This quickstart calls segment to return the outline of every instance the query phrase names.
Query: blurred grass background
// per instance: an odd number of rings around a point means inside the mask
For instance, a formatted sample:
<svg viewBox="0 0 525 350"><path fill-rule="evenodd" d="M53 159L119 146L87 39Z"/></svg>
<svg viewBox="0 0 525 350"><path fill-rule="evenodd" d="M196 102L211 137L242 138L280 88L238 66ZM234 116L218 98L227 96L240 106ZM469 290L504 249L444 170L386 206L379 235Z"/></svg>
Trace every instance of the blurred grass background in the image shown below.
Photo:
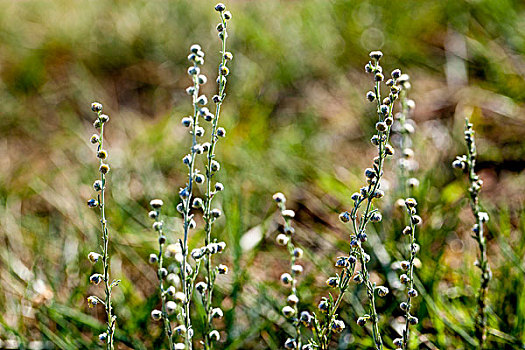
<svg viewBox="0 0 525 350"><path fill-rule="evenodd" d="M347 249L347 232L336 216L350 205L349 195L363 184L362 171L375 155L368 141L373 131L374 110L363 98L371 83L363 68L370 50L381 49L385 54L383 64L388 73L397 66L412 77L412 98L416 101L414 146L421 185L415 193L424 221L419 237L421 266L417 272L420 291L417 334L421 349L469 349L476 345L472 329L479 272L473 265L478 247L470 237L471 216L465 198L466 181L449 167L455 155L464 153L462 130L465 117L471 117L477 131L479 155L478 171L485 182L481 200L489 214L489 258L494 274L489 293L489 349L524 349L525 335L525 217L523 209L525 181L525 3L517 0L368 1L360 0L234 1L225 3L232 12L229 46L234 54L222 121L229 136L217 146L222 168L219 178L227 187L219 202L226 216L217 225L216 234L228 243L228 251L219 258L233 269L219 285L216 300L224 309L219 349L278 349L292 330L279 313L287 293L276 281L287 264L286 252L273 244L279 221L270 194L282 190L297 213L297 241L306 249L305 273L300 282L301 308L311 308L328 292L323 281L334 272L333 260ZM215 30L217 16L210 1L130 0L126 1L2 0L0 15L0 168L0 337L3 348L70 349L97 348L94 336L102 330L102 309L87 310L86 296L95 291L87 282L92 268L85 256L99 244L96 213L85 208L97 170L94 150L89 143L94 117L88 106L95 100L102 102L111 118L107 130L110 167L108 206L113 250L112 275L124 280L115 295L119 348L162 349L161 327L148 316L157 303L155 270L145 262L157 243L147 216L147 204L152 197L161 197L167 205L169 237L173 242L180 234L180 220L174 209L178 191L186 176L181 160L190 141L180 124L180 118L192 110L184 89L190 83L186 73L188 46L197 41L207 53L204 72L212 78L204 90L213 95L219 44ZM396 320L400 315L396 300L402 293L393 286L396 275L391 263L401 258L407 243L399 237L403 217L391 205L397 199L390 190L380 207L395 222L377 226L370 239L374 281L382 281L394 291L390 297L379 301L386 346L397 336ZM333 347L364 349L373 346L368 333L354 323L363 312L364 290L356 285L341 307L341 316L349 325ZM395 161L387 166L386 177L395 187ZM203 234L197 231L190 244L199 245Z"/></svg>

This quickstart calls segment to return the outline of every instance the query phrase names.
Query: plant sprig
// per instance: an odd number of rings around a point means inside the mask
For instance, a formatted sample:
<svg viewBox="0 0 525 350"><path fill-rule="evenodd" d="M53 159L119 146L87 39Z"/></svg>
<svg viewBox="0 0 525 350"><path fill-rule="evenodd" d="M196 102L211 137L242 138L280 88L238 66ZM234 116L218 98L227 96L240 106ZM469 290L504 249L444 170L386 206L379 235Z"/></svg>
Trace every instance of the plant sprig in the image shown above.
<svg viewBox="0 0 525 350"><path fill-rule="evenodd" d="M111 300L113 288L119 284L121 280L116 280L110 281L109 242L109 234L108 225L105 212L105 201L106 177L110 170L109 166L105 161L108 156L108 152L103 148L104 144L104 126L109 120L109 116L103 113L103 105L95 101L91 106L92 111L97 113L97 118L93 124L96 129L100 129L100 134L95 134L90 138L91 143L97 145L97 156L99 163L100 180L96 180L93 185L94 190L98 192L97 199L90 199L87 203L90 208L99 208L100 212L100 217L102 237L102 254L94 252L90 252L88 256L90 262L95 263L102 259L103 269L103 274L97 273L90 276L90 283L97 285L104 281L104 289L105 297L104 301L100 298L96 296L91 296L87 299L90 309L100 303L104 306L107 319L105 332L99 335L99 340L105 343L107 350L114 350L114 336L117 316L113 314L112 300Z"/></svg>
<svg viewBox="0 0 525 350"><path fill-rule="evenodd" d="M484 348L487 335L487 317L486 312L489 283L492 277L487 255L487 248L486 239L484 233L484 225L489 219L488 213L482 211L479 202L479 196L483 183L482 179L476 174L475 169L477 156L477 152L473 128L473 124L466 118L465 122L464 137L467 147L467 154L456 157L456 159L452 164L454 168L461 169L467 173L469 184L468 190L471 210L476 220L472 228L474 238L478 244L479 250L479 256L476 265L481 269L481 283L477 299L478 309L476 321L475 333L478 340L480 349Z"/></svg>

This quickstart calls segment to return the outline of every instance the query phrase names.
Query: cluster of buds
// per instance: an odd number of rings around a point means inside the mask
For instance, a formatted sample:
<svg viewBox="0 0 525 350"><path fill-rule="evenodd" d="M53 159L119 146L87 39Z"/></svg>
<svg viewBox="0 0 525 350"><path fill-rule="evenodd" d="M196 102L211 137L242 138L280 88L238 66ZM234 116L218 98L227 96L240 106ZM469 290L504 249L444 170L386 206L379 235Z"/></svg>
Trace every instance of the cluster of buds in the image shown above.
<svg viewBox="0 0 525 350"><path fill-rule="evenodd" d="M299 317L298 310L299 297L297 291L297 281L296 277L303 272L303 266L297 263L297 259L303 258L303 250L295 245L292 240L295 230L292 226L292 219L296 216L294 211L286 208L286 198L283 193L278 192L273 195L273 199L277 205L284 220L284 225L281 233L277 235L276 240L277 244L287 248L290 258L290 267L289 272L282 273L280 280L283 285L291 289L286 301L287 305L282 308L282 313L286 318L290 319L296 330L296 336L293 338L288 338L284 344L285 349L301 349L302 343L300 327L302 322ZM301 318L306 312L302 311Z"/></svg>
<svg viewBox="0 0 525 350"><path fill-rule="evenodd" d="M187 128L192 136L192 142L189 153L183 157L182 161L188 168L188 183L178 191L181 202L177 205L177 210L182 214L184 223L184 237L180 241L181 252L180 257L180 278L186 299L180 318L184 320L184 324L187 330L184 335L186 347L192 349L192 332L190 310L191 297L201 264L206 268L206 281L198 283L208 321L216 317L216 309L212 305L212 298L215 280L217 275L226 274L228 270L226 265L212 266L212 256L223 251L226 243L211 240L212 227L216 220L222 216L222 211L218 208L212 208L212 200L217 193L224 190L224 185L219 182L212 183L214 176L221 170L221 165L215 158L215 148L219 139L226 137L226 130L218 125L221 106L225 98L225 90L227 79L230 71L227 65L233 59L233 55L226 50L227 28L228 21L233 17L223 3L218 3L214 9L219 13L220 23L216 26L221 42L221 61L218 68L218 75L217 79L218 91L211 99L215 105L215 112L210 111L206 95L200 94L200 87L208 81L207 77L201 73L201 67L204 63L204 53L198 44L191 45L188 59L192 64L187 71L191 78L193 84L185 90L192 97L193 109L193 115L182 118L182 125ZM204 246L193 250L190 254L195 261L195 269L188 262L188 245L189 231L197 226L192 209L200 209L203 213L205 237ZM220 339L220 333L212 328L211 322L204 322L204 349L211 349L214 343ZM211 124L211 136L208 142L199 141L205 134L205 129L198 124L201 119ZM203 198L193 196L194 184L205 186ZM201 173L197 168L196 161L197 155L204 155L205 170Z"/></svg>
<svg viewBox="0 0 525 350"><path fill-rule="evenodd" d="M378 120L375 126L377 133L371 137L371 144L377 148L378 154L373 160L372 166L364 170L364 176L367 184L351 195L353 206L352 210L343 212L338 216L343 223L351 223L352 231L350 238L350 254L348 258L354 260L359 260L362 269L352 276L352 280L359 284L363 283L366 288L370 313L358 318L357 323L363 327L369 319L372 323L372 331L375 349L382 349L383 346L378 324L379 317L375 305L375 295L382 297L388 295L388 287L378 286L370 281L370 275L367 267L370 257L364 250L363 245L368 239L366 229L368 222L377 223L382 221L383 217L379 210L372 205L373 200L382 198L385 194L381 187L381 181L383 174L384 162L386 158L395 154L394 148L389 143L391 131L394 124L394 104L398 100L403 89L407 89L409 85L407 76L398 69L393 70L385 83L388 89L388 96L381 98L381 84L385 79L380 61L383 56L381 51L373 51L369 54L371 59L365 66L365 71L373 75L374 89L366 94L367 100L376 103ZM359 213L361 206L364 206L363 212ZM407 154L411 153L407 149Z"/></svg>
<svg viewBox="0 0 525 350"><path fill-rule="evenodd" d="M226 243L224 242L214 242L205 246L198 248L192 250L191 255L194 260L199 260L208 254L213 255L218 253L222 253L226 247Z"/></svg>
<svg viewBox="0 0 525 350"><path fill-rule="evenodd" d="M97 134L93 134L90 139L91 143L97 146L96 155L99 161L99 168L100 178L93 182L93 189L97 194L96 199L92 198L87 201L88 207L100 209L100 217L102 236L102 254L95 252L90 252L87 257L91 263L95 264L99 261L102 261L103 267L103 274L95 273L90 276L90 283L97 285L104 282L105 297L105 301L96 296L89 296L87 299L88 307L92 308L99 304L104 305L107 316L107 331L99 335L99 339L106 344L108 350L113 350L113 342L116 323L116 317L113 313L111 298L111 290L119 284L119 280L110 281L108 248L109 244L109 234L105 212L105 199L106 177L110 170L110 166L106 162L109 153L103 148L104 144L104 126L109 120L109 116L103 113L103 105L97 102L91 103L91 110L98 115L92 126L101 131Z"/></svg>
<svg viewBox="0 0 525 350"><path fill-rule="evenodd" d="M399 192L403 194L408 193L419 186L419 180L411 175L420 166L414 157L413 142L411 136L415 131L416 125L413 118L415 107L415 102L408 98L408 93L411 87L410 78L407 74L400 74L400 72L395 75L399 76L395 81L401 89L399 95L401 111L395 114L396 121L393 125L393 129L392 142L398 149L402 150L397 159L399 173L400 185Z"/></svg>
<svg viewBox="0 0 525 350"><path fill-rule="evenodd" d="M418 293L414 285L414 270L416 259L416 255L419 250L419 247L416 242L416 229L418 225L421 225L422 221L421 217L417 213L417 201L413 198L406 198L408 199L402 200L407 212L409 219L408 225L403 229L402 234L409 237L409 250L410 254L408 260L402 261L400 265L402 272L399 278L401 284L406 286L407 300L400 303L399 307L405 313L405 326L403 330L402 338L395 339L393 343L398 349L408 349L410 330L409 326L418 324L418 319L411 314L412 303L413 299L417 297Z"/></svg>
<svg viewBox="0 0 525 350"><path fill-rule="evenodd" d="M471 210L476 220L472 227L473 235L478 244L479 250L479 257L475 264L481 271L481 281L480 290L478 296L478 311L476 319L476 334L481 348L483 348L486 339L487 327L487 319L486 312L488 288L492 275L488 261L486 239L484 233L484 224L489 221L489 216L487 212L482 211L479 202L479 194L483 185L483 181L475 171L477 157L477 153L473 125L467 118L465 122L464 137L467 148L467 155L458 156L453 162L452 166L457 169L461 169L468 174L469 183L468 194L469 192Z"/></svg>
<svg viewBox="0 0 525 350"><path fill-rule="evenodd" d="M154 321L163 321L164 331L168 340L171 349L176 347L173 337L173 332L169 318L170 315L174 314L178 307L178 305L184 301L184 294L179 292L177 293L174 286L166 288L165 281L169 274L167 269L163 265L163 255L169 255L164 252L164 247L167 242L167 239L163 232L163 222L160 217L163 201L159 199L154 199L150 201L151 209L148 214L149 217L155 221L152 226L158 235L158 253L151 253L149 256L149 264L157 264L157 275L159 283L159 290L161 302L161 310L155 309L151 311L151 316ZM175 301L167 299L171 296Z"/></svg>

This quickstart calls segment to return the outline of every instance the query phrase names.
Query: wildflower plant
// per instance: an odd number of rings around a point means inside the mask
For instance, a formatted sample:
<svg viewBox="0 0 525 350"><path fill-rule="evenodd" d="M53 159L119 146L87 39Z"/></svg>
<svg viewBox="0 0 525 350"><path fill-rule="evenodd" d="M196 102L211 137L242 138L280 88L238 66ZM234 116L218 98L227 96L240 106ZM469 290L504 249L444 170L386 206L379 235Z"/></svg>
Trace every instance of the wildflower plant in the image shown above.
<svg viewBox="0 0 525 350"><path fill-rule="evenodd" d="M285 341L284 348L289 349L300 349L304 350L319 349L329 349L330 342L334 333L341 333L345 328L344 322L338 319L337 311L351 279L357 260L354 256L350 257L339 257L336 261L336 267L342 268L342 274L327 279L326 284L330 287L339 289L339 296L334 300L332 294L321 299L318 306L319 314L305 310L299 312L298 308L299 298L297 291L297 276L303 272L303 265L297 264L297 260L303 256L303 250L295 244L292 239L295 230L292 226L292 220L295 216L295 211L286 208L286 198L281 192L274 194L273 199L277 204L284 221L283 233L278 234L276 238L277 244L287 247L290 257L290 271L282 274L280 278L282 285L291 287L291 291L287 298L287 305L282 308L282 312L285 317L291 320L296 332L296 336ZM303 345L301 326L311 330L312 334Z"/></svg>
<svg viewBox="0 0 525 350"><path fill-rule="evenodd" d="M222 104L226 96L225 91L229 69L226 64L233 59L232 53L227 51L226 43L228 38L227 25L232 16L226 9L224 4L219 3L214 7L220 16L220 21L217 26L218 36L221 42L221 62L218 68L218 76L217 81L218 89L217 93L212 99L215 104L215 113L212 118L211 123L211 133L210 140L206 147L205 193L202 208L204 213L203 218L205 222L205 246L208 247L212 244L218 244L216 247L222 251L224 248L224 242L217 243L216 240L212 243L212 231L214 222L223 214L219 208L212 208L212 201L216 194L224 190L224 185L219 182L214 182L214 176L220 169L220 164L215 159L215 150L218 140L226 136L226 132L224 128L219 126L220 113ZM215 283L218 274L227 274L228 270L228 266L221 264L213 267L212 259L214 252L213 248L204 250L204 264L207 274L205 278L206 284L206 291L202 295L202 299L206 312L204 343L205 349L212 349L214 342L219 340L220 336L218 331L213 329L212 320L216 318L222 317L222 310L218 308L213 308L212 300ZM203 201L194 200L194 207L199 207ZM209 117L208 111L204 110L204 115ZM202 109L199 113L203 113Z"/></svg>
<svg viewBox="0 0 525 350"><path fill-rule="evenodd" d="M170 323L167 318L174 307L165 307L171 302L164 299L165 291L161 280L159 285L162 301L162 310L153 310L152 317L157 320L164 318L165 331L169 339L171 348L180 348L191 349L193 345L193 332L191 313L191 304L195 290L199 294L205 309L203 343L205 349L212 349L214 343L220 340L220 332L213 327L213 320L224 317L222 309L213 306L213 293L217 276L228 273L228 267L222 264L213 265L212 256L225 250L226 244L212 237L213 224L223 215L219 208L213 208L212 201L218 193L224 190L224 184L215 181L215 176L220 170L220 164L215 158L215 152L218 141L226 136L225 128L219 126L221 107L226 95L225 91L229 69L226 64L234 58L232 54L226 50L227 28L228 21L232 16L223 3L219 3L214 7L220 17L220 22L216 27L221 44L221 60L218 68L217 93L212 99L215 104L215 113L211 112L208 107L208 99L204 94L200 95L200 88L207 82L207 78L201 71L205 55L199 44L191 45L188 59L192 64L187 71L192 80L192 85L185 90L192 97L193 115L182 118L182 125L188 129L191 136L190 152L182 158L183 164L188 167L188 181L185 186L179 190L180 201L176 208L183 216L183 236L176 244L180 252L176 253L182 290L181 292L175 292L175 298L180 304L178 319L182 324L172 331ZM203 211L205 237L204 246L188 251L190 231L196 229L196 224L194 209L199 209ZM168 271L163 271L161 264L162 245L167 240L162 234L162 222L157 220L154 225L159 234L159 254L150 258L159 263L159 279L166 277ZM198 123L202 120L211 124L210 141L201 143L206 130ZM198 155L204 155L205 172L201 173L197 168ZM202 198L196 196L196 184L205 186ZM171 335L180 335L185 343L175 343ZM205 271L204 281L197 282L202 267ZM149 216L158 219L158 212L152 211ZM162 201L154 200L151 205L157 205ZM192 265L189 260L190 254L195 263Z"/></svg>
<svg viewBox="0 0 525 350"><path fill-rule="evenodd" d="M383 55L381 51L374 51L370 53L371 60L365 65L365 71L373 75L375 84L374 90L367 93L367 99L371 102L376 101L378 121L376 125L377 134L371 138L371 143L378 148L378 156L374 158L372 167L366 169L364 173L367 184L351 196L354 205L350 212L346 211L340 214L340 218L343 223L350 223L352 228L350 239L351 250L348 258L356 257L360 264L360 271L352 278L358 283L363 283L366 287L368 302L369 313L358 318L357 323L363 327L369 320L372 324L372 333L375 349L383 349L383 343L379 327L379 316L376 309L375 296L385 297L389 291L386 286L378 286L370 280L370 275L367 265L371 258L365 251L364 244L367 240L366 228L369 222L377 223L382 221L382 216L378 209L374 207L373 200L383 198L384 193L381 189L381 181L383 174L385 158L394 154L394 148L389 144L391 130L394 120L393 115L394 103L398 99L401 89L399 80L402 74L398 68L391 72L391 79L386 80L386 84L389 89L388 94L384 99L381 95L381 83L385 80L380 62ZM362 214L359 213L362 208Z"/></svg>
<svg viewBox="0 0 525 350"><path fill-rule="evenodd" d="M408 93L411 87L410 78L407 74L401 74L396 83L401 87L400 98L401 112L396 113L396 122L394 125L398 132L397 147L402 150L398 160L398 189L399 195L406 197L411 195L413 191L419 184L419 180L412 176L414 171L417 167L417 162L414 158L414 152L412 148L412 141L411 134L414 133L415 125L411 117L415 107L415 102L408 98ZM418 318L411 314L413 299L417 297L418 293L414 286L414 266L417 253L419 249L416 240L416 227L422 222L421 218L417 213L417 201L412 197L404 199L398 199L396 203L399 207L406 209L408 220L408 224L402 231L403 235L408 236L408 259L400 262L400 265L403 272L399 277L401 284L406 286L407 299L399 304L405 315L405 326L403 330L401 338L396 338L393 342L398 349L408 349L410 332L409 326L418 324Z"/></svg>
<svg viewBox="0 0 525 350"><path fill-rule="evenodd" d="M105 299L92 295L87 298L88 306L92 308L99 304L104 306L107 318L106 326L106 331L99 335L99 339L106 344L106 350L114 350L114 337L117 317L114 315L113 310L111 297L113 288L119 284L121 280L110 280L109 234L108 225L105 212L105 194L107 178L110 168L106 161L108 157L108 153L104 148L104 130L105 124L109 121L109 117L103 113L103 105L95 101L91 106L92 111L97 113L97 118L93 124L95 128L100 130L100 133L92 135L90 142L98 147L96 155L99 160L99 167L100 179L96 180L93 185L93 189L97 192L97 198L92 198L87 201L89 208L98 208L100 212L100 216L102 239L101 254L93 251L89 253L88 258L94 265L101 259L103 272L90 275L90 282L96 286L103 282Z"/></svg>
<svg viewBox="0 0 525 350"><path fill-rule="evenodd" d="M473 124L466 119L465 124L464 137L467 147L467 155L457 156L452 164L454 168L461 169L467 173L470 185L468 189L471 210L476 220L472 228L473 237L478 244L479 250L479 257L475 264L481 271L481 282L477 300L478 308L475 333L478 340L480 349L484 348L487 332L487 318L486 313L488 288L492 275L488 260L486 239L484 233L484 225L489 219L488 213L482 211L479 202L479 196L483 183L482 179L476 174L475 169L477 156L477 152L473 128Z"/></svg>
<svg viewBox="0 0 525 350"><path fill-rule="evenodd" d="M311 323L311 316L306 312L301 313L301 319L299 316L297 305L299 302L299 297L297 291L297 281L296 277L303 272L303 266L296 263L297 259L301 258L304 250L294 245L292 237L296 230L292 226L292 219L296 216L294 211L286 208L286 198L283 193L278 192L272 196L279 209L284 222L283 233L278 234L276 238L277 244L287 248L290 258L290 266L289 271L282 274L280 280L283 285L290 288L290 293L287 298L287 305L282 308L282 312L285 317L291 320L296 332L295 338L288 338L283 346L287 349L301 349L302 345L301 332L301 324L302 320L307 326Z"/></svg>
<svg viewBox="0 0 525 350"><path fill-rule="evenodd" d="M417 167L417 163L414 159L414 152L412 146L413 142L411 136L415 130L415 123L411 117L415 108L415 101L407 97L411 87L410 78L408 74L401 74L396 83L402 88L399 94L399 100L401 107L401 111L395 114L396 123L394 123L393 128L397 133L397 137L395 145L398 149L402 150L399 155L398 164L399 173L398 174L399 182L398 190L401 196L404 197L411 195L413 189L419 187L419 180L411 175Z"/></svg>
<svg viewBox="0 0 525 350"><path fill-rule="evenodd" d="M421 217L416 213L417 201L413 198L408 198L404 201L409 219L409 223L403 230L403 235L409 236L409 251L410 255L408 261L401 261L401 268L406 272L400 275L400 282L406 286L407 300L400 303L400 307L405 315L405 326L403 330L402 337L394 340L394 345L405 350L408 349L410 330L409 325L418 325L418 318L411 314L412 303L413 299L417 297L418 293L414 286L414 263L418 249L419 249L416 240L416 227L422 223Z"/></svg>
<svg viewBox="0 0 525 350"><path fill-rule="evenodd" d="M154 309L151 314L152 318L156 320L162 320L164 327L164 331L169 343L169 349L174 349L175 344L173 337L173 332L169 318L169 315L173 314L177 308L175 301L168 300L168 296L174 297L175 293L175 288L172 286L166 288L164 282L168 274L168 270L163 265L164 246L166 243L167 239L163 232L163 222L160 217L163 201L159 199L155 199L150 201L151 210L148 215L151 219L155 220L153 224L153 228L158 234L158 245L159 243L158 253L151 253L149 257L149 264L157 264L157 275L159 283L159 290L161 302L161 310Z"/></svg>

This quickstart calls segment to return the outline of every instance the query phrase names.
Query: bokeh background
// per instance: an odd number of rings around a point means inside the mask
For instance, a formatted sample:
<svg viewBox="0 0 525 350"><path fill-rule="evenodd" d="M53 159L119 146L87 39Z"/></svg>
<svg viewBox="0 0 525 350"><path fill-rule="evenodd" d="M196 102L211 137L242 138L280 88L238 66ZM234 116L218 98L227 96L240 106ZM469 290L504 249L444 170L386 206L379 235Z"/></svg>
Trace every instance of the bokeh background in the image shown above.
<svg viewBox="0 0 525 350"><path fill-rule="evenodd" d="M525 216L523 211L525 180L525 2L517 0L362 1L358 0L248 1L233 0L225 3L232 12L229 46L234 55L222 120L229 134L217 147L222 166L219 178L227 188L218 201L225 214L216 227L216 235L229 244L221 258L232 270L219 284L216 300L226 312L218 326L222 338L218 349L278 349L293 329L279 313L288 291L277 282L288 263L286 251L274 243L280 221L270 196L278 190L287 194L289 206L296 210L297 243L305 249L305 275L299 279L300 308L313 310L319 299L329 293L323 281L335 271L333 260L348 248L348 230L338 220L338 213L350 206L350 194L363 185L362 171L375 155L368 141L374 130L374 110L364 97L372 83L363 68L371 49L383 50L386 72L398 67L411 76L417 128L413 136L420 185L415 193L424 222L419 235L421 265L417 270L420 297L416 309L420 322L416 332L421 349L473 349L473 320L480 271L473 266L478 248L469 235L473 219L467 206L465 177L449 168L454 156L465 152L462 133L465 116L475 123L479 153L478 171L485 182L481 202L492 218L488 224L489 258L493 273L489 296L489 349L525 348ZM211 78L204 90L212 96L219 55L219 42L215 29L218 18L211 1L129 0L125 1L1 0L0 5L0 269L0 347L27 349L97 349L96 335L103 329L103 309L87 309L86 296L96 291L87 281L94 269L85 256L98 245L99 229L96 213L85 206L98 171L95 151L89 143L94 117L89 103L100 100L111 118L106 131L110 166L108 213L110 220L113 275L123 280L115 295L119 349L163 349L160 325L150 320L150 310L159 304L154 269L145 260L157 244L147 213L149 199L159 197L165 201L170 241L181 235L180 219L174 208L179 187L185 183L186 171L181 161L189 146L189 138L179 120L192 109L184 90L189 83L186 57L190 44L200 43L207 54L204 71ZM399 234L404 218L392 205L397 198L393 189L380 204L385 220L370 231L373 278L394 290L390 297L379 301L386 348L397 336L398 309L395 264L406 252L406 242ZM354 323L364 312L365 295L362 286L352 286L340 310L348 328L333 343L334 349L365 349L373 346L368 331ZM396 161L389 162L384 175L394 189L396 182ZM197 230L190 244L201 245L202 233ZM195 322L197 336L201 326Z"/></svg>

